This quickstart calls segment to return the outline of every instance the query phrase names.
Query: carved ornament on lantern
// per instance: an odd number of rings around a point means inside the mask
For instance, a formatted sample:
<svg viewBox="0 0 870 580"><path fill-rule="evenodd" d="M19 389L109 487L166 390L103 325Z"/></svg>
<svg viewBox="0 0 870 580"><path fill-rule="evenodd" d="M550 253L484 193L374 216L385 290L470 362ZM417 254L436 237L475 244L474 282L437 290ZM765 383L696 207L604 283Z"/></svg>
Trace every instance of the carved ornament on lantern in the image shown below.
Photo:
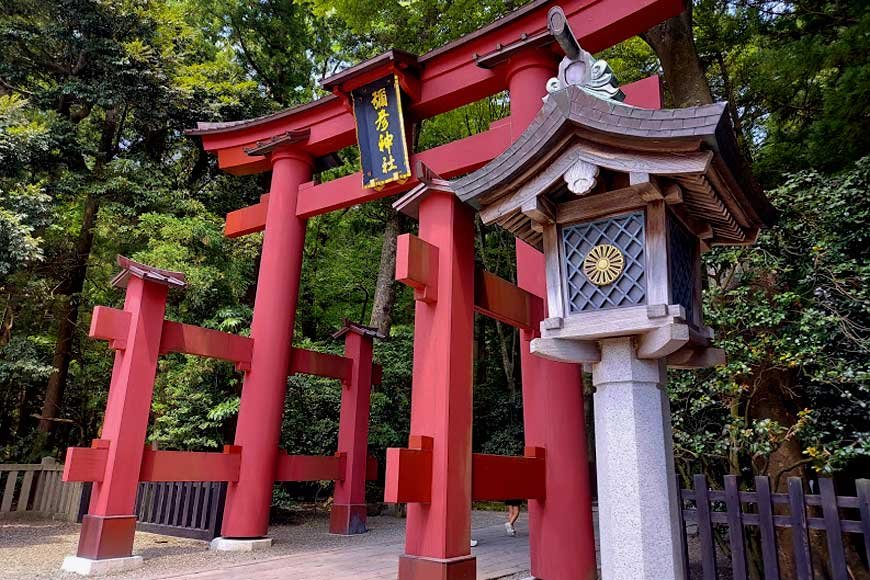
<svg viewBox="0 0 870 580"><path fill-rule="evenodd" d="M596 59L581 47L568 25L566 16L560 7L553 7L548 14L548 29L566 54L559 66L558 76L550 79L546 86L549 95L570 86L576 86L597 97L622 102L626 96L619 87L619 82L606 60Z"/></svg>
<svg viewBox="0 0 870 580"><path fill-rule="evenodd" d="M599 171L598 166L578 158L564 174L564 179L570 191L575 194L580 195L585 195L594 189L597 183L597 178Z"/></svg>
<svg viewBox="0 0 870 580"><path fill-rule="evenodd" d="M624 264L624 260L622 252L614 246L609 244L601 244L592 248L586 256L583 263L583 269L584 273L591 282L598 286L604 286L613 283L619 277L623 270Z"/></svg>

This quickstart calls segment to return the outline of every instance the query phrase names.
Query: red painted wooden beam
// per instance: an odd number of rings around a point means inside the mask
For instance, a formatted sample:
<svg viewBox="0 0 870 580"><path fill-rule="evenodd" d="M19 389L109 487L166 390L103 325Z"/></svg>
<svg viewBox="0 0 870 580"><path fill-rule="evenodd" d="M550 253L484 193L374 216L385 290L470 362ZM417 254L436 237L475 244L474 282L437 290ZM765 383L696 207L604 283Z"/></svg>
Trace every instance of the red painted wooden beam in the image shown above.
<svg viewBox="0 0 870 580"><path fill-rule="evenodd" d="M341 480L345 471L345 464L346 458L344 453L337 453L332 456L321 456L291 455L282 452L278 458L275 481L300 481ZM377 479L377 462L376 458L369 456L366 465L366 479L372 481Z"/></svg>
<svg viewBox="0 0 870 580"><path fill-rule="evenodd" d="M233 446L225 446L223 453L168 451L154 451L149 446L145 448L139 472L139 481L238 481L241 448ZM105 440L94 440L91 448L68 448L64 468L63 481L99 482L103 480L110 442Z"/></svg>
<svg viewBox="0 0 870 580"><path fill-rule="evenodd" d="M160 338L160 354L175 352L219 359L234 362L240 370L249 370L253 342L251 338L171 321L164 321ZM126 348L125 342L131 318L130 312L103 306L95 306L88 335L92 338L108 340L111 348L119 350Z"/></svg>
<svg viewBox="0 0 870 580"><path fill-rule="evenodd" d="M476 454L472 454L472 499L478 501L516 499L543 499L545 495L545 460L543 448L528 447L523 457ZM432 470L432 437L411 436L408 448L391 448L387 450L387 478L385 486L385 503L429 503L431 496Z"/></svg>
<svg viewBox="0 0 870 580"><path fill-rule="evenodd" d="M123 310L102 306L96 306L93 311L89 332L88 336L95 339L104 340L108 340L110 348L117 350L122 350L126 348L126 339L129 329L131 314Z"/></svg>
<svg viewBox="0 0 870 580"><path fill-rule="evenodd" d="M222 481L233 482L238 481L242 451L240 447L227 445L222 453L210 452L156 451L147 446L144 452L139 475L139 481Z"/></svg>
<svg viewBox="0 0 870 580"><path fill-rule="evenodd" d="M72 447L67 449L62 478L64 482L98 482L103 481L108 454L109 441L94 439L90 448Z"/></svg>
<svg viewBox="0 0 870 580"><path fill-rule="evenodd" d="M175 352L220 359L235 362L240 370L249 370L253 343L250 338L170 321L164 321L160 345L160 354ZM339 355L294 348L291 357L291 374L300 373L348 381L353 364L351 360ZM124 311L98 305L94 310L89 337L108 340L113 348L121 348L129 321L130 315ZM373 384L381 383L383 371L380 365L373 365Z"/></svg>
<svg viewBox="0 0 870 580"><path fill-rule="evenodd" d="M253 342L251 338L171 321L164 321L160 345L160 354L175 352L213 358L234 362L239 370L250 370Z"/></svg>
<svg viewBox="0 0 870 580"><path fill-rule="evenodd" d="M519 499L545 499L545 465L544 450L540 448L526 448L525 457L478 454L472 454L472 499L476 501Z"/></svg>
<svg viewBox="0 0 870 580"><path fill-rule="evenodd" d="M402 234L397 239L396 262L396 280L414 289L415 300L420 300L427 303L434 303L437 299L438 273L438 248L411 234Z"/></svg>
<svg viewBox="0 0 870 580"><path fill-rule="evenodd" d="M418 161L445 177L450 177L472 171L484 165L504 151L510 145L510 119L495 122L487 131L412 155L411 163L414 167ZM413 176L403 183L393 183L380 190L363 188L361 172L357 172L319 184L309 183L301 187L298 194L297 216L306 218L396 194L412 187L419 182ZM259 203L236 210L227 214L225 225L225 236L233 238L264 230L265 226L266 211L268 206L268 194L264 194Z"/></svg>
<svg viewBox="0 0 870 580"><path fill-rule="evenodd" d="M366 464L366 481L376 481L378 478L378 462L376 458L372 456L368 456Z"/></svg>
<svg viewBox="0 0 870 580"><path fill-rule="evenodd" d="M261 231L265 228L266 214L268 206L269 193L261 195L259 203L236 210L227 214L225 224L225 228L224 232L227 237L232 238L238 237Z"/></svg>
<svg viewBox="0 0 870 580"><path fill-rule="evenodd" d="M663 91L661 83L661 78L656 74L621 87L626 96L625 103L638 107L648 109L661 109L663 106Z"/></svg>
<svg viewBox="0 0 870 580"><path fill-rule="evenodd" d="M433 438L426 436L410 436L408 448L388 448L386 462L385 503L429 503L431 499L433 444Z"/></svg>
<svg viewBox="0 0 870 580"><path fill-rule="evenodd" d="M520 39L522 34L531 36L546 30L546 15L550 2L539 0L490 25L420 57L419 61L422 65L420 98L409 108L416 118L426 118L478 100L508 88L506 77L498 72L477 67L473 54L487 54ZM309 128L311 132L308 144L309 153L316 156L336 151L355 142L355 127L352 114L348 112L342 99L331 96L251 123L241 123L202 135L204 147L210 151L238 148L236 155L242 154L241 147L295 129ZM562 4L570 26L578 36L584 48L594 53L644 31L656 23L681 12L685 6L682 0L571 0ZM266 167L262 160L248 158L247 163ZM231 173L247 173L243 165L236 165Z"/></svg>
<svg viewBox="0 0 870 580"><path fill-rule="evenodd" d="M352 368L352 361L340 355L319 352L293 347L291 357L290 374L306 374L347 381L349 379Z"/></svg>
<svg viewBox="0 0 870 580"><path fill-rule="evenodd" d="M492 123L490 130L429 149L411 156L411 166L415 167L420 161L435 172L447 178L466 173L481 167L506 150L510 143L511 131L509 118ZM297 212L298 217L310 217L386 197L409 189L419 182L413 176L403 183L385 187L380 191L364 188L360 172L326 182L300 191Z"/></svg>
<svg viewBox="0 0 870 580"><path fill-rule="evenodd" d="M350 377L353 361L343 356L329 353L325 353L293 347L291 355L290 374L307 374L327 378L331 378L347 382ZM383 377L383 370L380 364L372 364L372 384L380 384Z"/></svg>
<svg viewBox="0 0 870 580"><path fill-rule="evenodd" d="M542 299L491 273L479 268L476 272L475 287L475 311L517 328L534 332L537 321L541 320L543 311L543 303Z"/></svg>
<svg viewBox="0 0 870 580"><path fill-rule="evenodd" d="M321 456L289 455L285 453L279 453L275 481L303 481L336 480L343 477L345 457L342 453L331 456Z"/></svg>

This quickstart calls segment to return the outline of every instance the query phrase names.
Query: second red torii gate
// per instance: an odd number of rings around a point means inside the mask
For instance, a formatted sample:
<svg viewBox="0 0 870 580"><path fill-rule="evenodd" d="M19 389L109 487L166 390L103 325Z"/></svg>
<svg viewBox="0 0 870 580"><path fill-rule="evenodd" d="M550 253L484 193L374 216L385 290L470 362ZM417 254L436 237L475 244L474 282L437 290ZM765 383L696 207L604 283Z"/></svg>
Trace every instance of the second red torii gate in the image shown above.
<svg viewBox="0 0 870 580"><path fill-rule="evenodd" d="M127 291L123 309L95 307L88 336L107 341L116 354L101 437L88 448L68 448L62 479L95 483L88 514L84 516L76 558L66 560L65 569L89 573L117 571L142 560L131 557L136 518L133 512L138 483L152 481L238 481L241 476L244 449L237 445L226 445L223 453L154 450L144 445L159 355L175 352L232 361L239 370L250 371L254 341L249 338L163 319L168 290L185 286L184 274L156 269L119 256L121 271L112 284ZM275 452L272 476L275 481L336 480L335 499L331 513L330 532L340 534L354 534L366 531L365 482L377 477L377 465L367 454L370 385L381 381L382 368L372 363L372 340L377 334L370 329L347 322L334 337L345 339L345 355L341 356L287 346L291 361L284 374L311 374L340 380L343 386L337 454L330 456L291 455Z"/></svg>

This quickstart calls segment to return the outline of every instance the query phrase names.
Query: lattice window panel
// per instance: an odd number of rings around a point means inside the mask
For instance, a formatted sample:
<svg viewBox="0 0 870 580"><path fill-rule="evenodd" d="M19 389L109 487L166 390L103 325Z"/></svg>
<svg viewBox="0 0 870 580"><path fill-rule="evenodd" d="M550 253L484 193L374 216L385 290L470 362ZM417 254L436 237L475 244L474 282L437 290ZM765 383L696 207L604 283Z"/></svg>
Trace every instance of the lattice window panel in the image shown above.
<svg viewBox="0 0 870 580"><path fill-rule="evenodd" d="M695 294L697 279L695 274L696 260L695 252L696 240L675 218L669 217L668 221L669 227L668 241L669 249L669 273L672 302L683 306L686 310L687 321L694 322Z"/></svg>
<svg viewBox="0 0 870 580"><path fill-rule="evenodd" d="M637 212L603 220L562 228L562 238L565 261L564 277L568 312L573 313L645 304L646 292L644 246L644 212ZM590 250L600 244L610 244L618 248L624 255L624 268L618 279L609 285L598 286L589 281L582 269L584 259Z"/></svg>

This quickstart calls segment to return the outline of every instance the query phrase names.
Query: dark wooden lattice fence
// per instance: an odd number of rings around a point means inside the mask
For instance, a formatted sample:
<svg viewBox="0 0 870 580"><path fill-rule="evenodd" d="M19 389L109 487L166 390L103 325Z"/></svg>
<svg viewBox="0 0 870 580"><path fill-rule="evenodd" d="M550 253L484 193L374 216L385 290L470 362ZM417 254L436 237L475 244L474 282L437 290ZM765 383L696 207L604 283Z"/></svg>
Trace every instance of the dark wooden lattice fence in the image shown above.
<svg viewBox="0 0 870 580"><path fill-rule="evenodd" d="M136 506L138 520L137 527L140 531L205 540L210 540L219 535L226 493L226 483L216 482L144 482L139 484Z"/></svg>
<svg viewBox="0 0 870 580"><path fill-rule="evenodd" d="M763 577L767 580L780 578L777 528L791 528L791 550L795 567L795 577L801 580L814 580L814 570L821 572L826 569L829 577L838 580L850 580L845 551L845 541L863 546L863 566L870 562L870 479L856 480L857 497L837 496L831 479L818 479L818 494L805 494L800 478L788 478L788 493L772 493L769 478L755 477L755 491L740 491L737 476L726 476L723 490L711 490L705 475L695 475L693 489L681 489L682 516L687 524L697 524L703 580L717 580L716 544L714 534L717 527L727 527L727 545L730 551L732 573L735 580L748 579L747 533L757 534L761 545ZM824 532L828 555L827 562L814 561L810 541L810 530L820 530Z"/></svg>

